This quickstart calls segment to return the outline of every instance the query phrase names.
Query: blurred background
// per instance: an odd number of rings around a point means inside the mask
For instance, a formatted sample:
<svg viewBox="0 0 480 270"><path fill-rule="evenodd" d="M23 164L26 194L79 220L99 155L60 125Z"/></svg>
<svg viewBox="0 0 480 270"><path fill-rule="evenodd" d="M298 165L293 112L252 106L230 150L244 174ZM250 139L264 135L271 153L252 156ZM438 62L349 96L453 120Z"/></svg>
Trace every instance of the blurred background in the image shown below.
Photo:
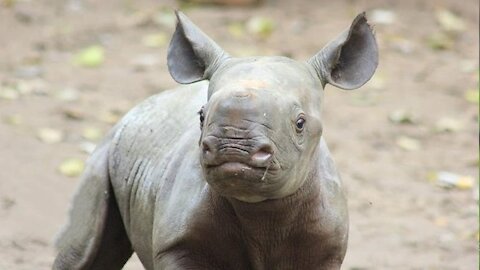
<svg viewBox="0 0 480 270"><path fill-rule="evenodd" d="M324 132L348 191L351 225L349 247L343 269L478 269L478 196L479 10L478 1L437 0L433 1L407 0L337 1L317 0L227 0L186 2L170 0L67 0L0 0L0 269L49 269L54 257L53 239L66 221L69 203L88 155L103 136L128 110L147 97L176 86L166 67L166 49L175 24L174 9L180 9L233 56L282 55L305 61L347 27L358 12L365 11L375 28L380 51L380 64L376 74L368 84L356 91L343 91L330 86L325 89ZM135 256L125 269L142 269ZM203 2L220 2L219 6Z"/></svg>

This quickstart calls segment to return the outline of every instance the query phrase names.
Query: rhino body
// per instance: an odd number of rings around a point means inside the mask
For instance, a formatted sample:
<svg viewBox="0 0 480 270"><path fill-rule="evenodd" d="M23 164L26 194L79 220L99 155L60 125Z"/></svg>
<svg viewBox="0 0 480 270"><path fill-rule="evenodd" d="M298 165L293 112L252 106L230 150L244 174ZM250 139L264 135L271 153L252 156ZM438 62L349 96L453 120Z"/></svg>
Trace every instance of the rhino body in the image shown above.
<svg viewBox="0 0 480 270"><path fill-rule="evenodd" d="M112 130L91 156L81 184L73 201L70 219L58 242L59 253L54 264L53 269L120 269L135 251L146 269L340 269L346 251L348 234L348 213L342 186L326 144L321 136L320 112L313 106L323 98L323 84L328 83L347 89L358 87L369 79L376 67L376 44L366 44L374 47L374 67L365 74L323 74L327 65L330 58L341 59L340 53L330 55L336 47L344 48L355 27L370 31L369 38L374 39L363 15L359 15L347 31L308 62L302 64L283 57L254 57L246 59L233 59L228 56L181 13L177 13L179 21L169 50L169 68L173 78L182 83L194 83L152 96L131 110ZM285 94L280 89L297 89ZM288 107L292 100L300 105Z"/></svg>

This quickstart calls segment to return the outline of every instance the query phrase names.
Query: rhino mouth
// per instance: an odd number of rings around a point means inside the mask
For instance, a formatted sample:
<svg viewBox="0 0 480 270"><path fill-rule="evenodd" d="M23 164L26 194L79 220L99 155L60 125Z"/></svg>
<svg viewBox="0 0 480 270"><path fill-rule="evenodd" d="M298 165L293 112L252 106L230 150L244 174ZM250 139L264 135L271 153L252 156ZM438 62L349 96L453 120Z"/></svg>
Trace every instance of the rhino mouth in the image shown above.
<svg viewBox="0 0 480 270"><path fill-rule="evenodd" d="M275 170L272 166L258 166L242 162L236 161L227 161L220 164L212 165L207 165L206 168L207 175L212 176L218 180L237 180L251 182L258 182L265 181L267 175Z"/></svg>
<svg viewBox="0 0 480 270"><path fill-rule="evenodd" d="M248 164L243 162L233 161L227 161L220 164L212 165L207 165L207 169L213 169L222 170L222 171L235 173L240 172L244 172L248 170L263 170L263 171L267 169L267 166L256 166Z"/></svg>

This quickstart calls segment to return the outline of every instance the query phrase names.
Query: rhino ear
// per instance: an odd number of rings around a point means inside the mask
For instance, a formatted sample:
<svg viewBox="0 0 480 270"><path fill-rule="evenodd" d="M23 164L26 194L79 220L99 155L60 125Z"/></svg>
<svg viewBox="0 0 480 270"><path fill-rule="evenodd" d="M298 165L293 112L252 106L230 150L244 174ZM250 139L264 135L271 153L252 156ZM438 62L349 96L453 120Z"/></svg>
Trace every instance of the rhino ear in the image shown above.
<svg viewBox="0 0 480 270"><path fill-rule="evenodd" d="M174 80L179 83L186 84L210 78L215 71L228 56L218 45L205 34L181 12L176 11L177 21L176 29L174 33L168 49L167 63L169 71Z"/></svg>
<svg viewBox="0 0 480 270"><path fill-rule="evenodd" d="M375 71L378 64L378 48L372 28L367 22L364 11L354 19L349 29L345 31L339 36L328 44L319 52L308 61L315 69L323 84L329 83L337 87L348 90L359 88L371 78Z"/></svg>

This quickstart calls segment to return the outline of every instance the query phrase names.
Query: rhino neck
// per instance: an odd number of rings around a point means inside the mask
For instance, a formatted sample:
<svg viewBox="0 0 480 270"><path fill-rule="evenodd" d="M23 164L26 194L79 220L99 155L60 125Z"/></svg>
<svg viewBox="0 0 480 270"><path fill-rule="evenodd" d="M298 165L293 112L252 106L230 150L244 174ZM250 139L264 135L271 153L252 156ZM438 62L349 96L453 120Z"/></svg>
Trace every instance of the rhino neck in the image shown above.
<svg viewBox="0 0 480 270"><path fill-rule="evenodd" d="M316 232L320 221L319 209L321 204L322 199L320 195L320 185L315 165L313 166L304 183L296 192L289 196L280 199L268 200L257 203L250 203L244 202L234 199L227 199L232 208L236 220L245 246L255 269L263 269L258 265L269 265L270 261L281 256L287 255L293 258L292 251L297 252L301 252L301 246L304 238L313 236L312 233Z"/></svg>
<svg viewBox="0 0 480 270"><path fill-rule="evenodd" d="M318 206L320 201L319 196L320 190L319 184L314 173L310 173L305 182L296 192L289 196L279 199L268 200L256 203L250 203L237 200L232 198L228 200L232 207L241 227L247 233L257 236L261 236L265 234L276 233L283 235L293 229L299 228L295 226L311 222L311 215Z"/></svg>

